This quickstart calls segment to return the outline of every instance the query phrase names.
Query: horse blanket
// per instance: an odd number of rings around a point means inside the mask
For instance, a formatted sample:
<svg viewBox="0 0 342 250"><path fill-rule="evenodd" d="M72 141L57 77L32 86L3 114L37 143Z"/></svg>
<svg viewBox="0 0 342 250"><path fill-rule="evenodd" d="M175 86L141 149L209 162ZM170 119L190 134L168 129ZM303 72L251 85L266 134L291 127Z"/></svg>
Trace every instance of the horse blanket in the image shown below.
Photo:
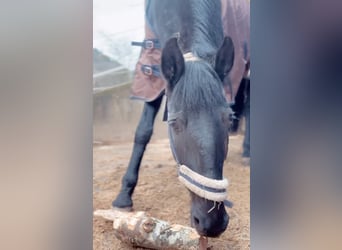
<svg viewBox="0 0 342 250"><path fill-rule="evenodd" d="M250 5L249 0L221 0L222 8L222 20L224 35L232 37L235 53L234 64L229 75L232 86L231 90L228 85L224 84L227 101L233 101L239 87L242 78L246 76L249 69L250 53ZM145 12L145 38L143 42L132 42L132 45L137 45L142 47L139 59L136 65L133 83L131 89L131 98L142 100L148 102L152 101L164 93L166 83L162 77L160 71L161 45L148 22L148 13ZM147 3L145 0L145 11L146 9Z"/></svg>

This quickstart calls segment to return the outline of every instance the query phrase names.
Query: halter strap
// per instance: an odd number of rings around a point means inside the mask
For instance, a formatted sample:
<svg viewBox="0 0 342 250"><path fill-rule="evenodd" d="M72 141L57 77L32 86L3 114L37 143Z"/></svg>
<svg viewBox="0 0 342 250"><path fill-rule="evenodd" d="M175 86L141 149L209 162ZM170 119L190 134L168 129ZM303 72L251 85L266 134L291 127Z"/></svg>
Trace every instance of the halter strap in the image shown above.
<svg viewBox="0 0 342 250"><path fill-rule="evenodd" d="M188 53L183 54L184 60L187 61L202 61L202 59L196 56L191 52L186 52Z"/></svg>

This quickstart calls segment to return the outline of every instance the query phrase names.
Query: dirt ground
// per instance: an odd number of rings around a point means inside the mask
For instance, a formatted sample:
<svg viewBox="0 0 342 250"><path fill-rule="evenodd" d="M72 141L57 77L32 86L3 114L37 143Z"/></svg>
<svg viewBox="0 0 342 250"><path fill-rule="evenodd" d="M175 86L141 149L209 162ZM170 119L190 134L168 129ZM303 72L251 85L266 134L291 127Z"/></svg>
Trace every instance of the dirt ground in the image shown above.
<svg viewBox="0 0 342 250"><path fill-rule="evenodd" d="M149 212L151 216L174 223L190 226L190 201L188 191L177 179L176 165L171 153L168 139L153 139L148 146L142 161L139 180L133 196L134 210L140 210ZM209 239L210 249L250 249L250 168L244 165L241 156L242 135L230 136L228 159L224 166L224 174L229 180L228 198L235 204L233 208L227 208L230 219L228 228L219 238ZM132 141L122 141L104 145L94 145L93 152L93 210L110 208L111 202L119 192L121 179L125 172L131 154L132 146ZM108 249L112 250L135 249L117 240L113 234L112 223L101 218L93 217L93 250Z"/></svg>

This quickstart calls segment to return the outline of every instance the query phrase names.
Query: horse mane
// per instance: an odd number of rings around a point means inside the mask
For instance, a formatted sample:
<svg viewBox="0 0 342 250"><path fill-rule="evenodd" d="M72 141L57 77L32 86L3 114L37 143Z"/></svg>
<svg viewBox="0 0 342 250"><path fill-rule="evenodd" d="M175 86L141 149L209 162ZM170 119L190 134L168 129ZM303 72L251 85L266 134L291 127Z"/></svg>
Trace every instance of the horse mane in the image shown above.
<svg viewBox="0 0 342 250"><path fill-rule="evenodd" d="M227 104L224 94L223 85L213 68L214 59L218 50L222 44L224 38L221 17L221 0L189 0L192 12L193 24L192 31L191 52L197 57L203 59L198 62L188 61L185 64L185 72L180 81L176 85L173 91L173 94L178 105L177 109L187 110L193 112L197 112L202 109L210 110Z"/></svg>
<svg viewBox="0 0 342 250"><path fill-rule="evenodd" d="M191 52L198 57L206 60L211 61L222 44L224 36L223 33L223 27L221 17L221 0L147 0L146 5L146 20L148 25L162 43L164 45L166 41L176 34L180 34L179 45L184 53Z"/></svg>
<svg viewBox="0 0 342 250"><path fill-rule="evenodd" d="M210 64L204 61L199 62L197 61L190 61L185 63L185 72L183 76L175 86L172 92L175 108L176 110L180 110L193 112L197 112L204 109L207 110L214 110L219 107L226 105L228 105L225 98L221 80L220 80Z"/></svg>
<svg viewBox="0 0 342 250"><path fill-rule="evenodd" d="M221 45L224 37L223 33L223 29L221 17L221 0L191 0L190 2L192 13L193 20L193 24L192 51L195 55L204 59L210 60L214 56Z"/></svg>
<svg viewBox="0 0 342 250"><path fill-rule="evenodd" d="M224 37L221 16L221 0L147 0L146 17L148 24L164 45L169 38L176 33L180 34L178 44L184 54L190 52L202 60L199 62L191 62L187 61L185 64L185 72L172 91L173 98L177 103L174 104L176 109L185 110L197 111L201 109L212 109L227 103L223 93L223 85L213 68L214 60L217 52L222 44Z"/></svg>

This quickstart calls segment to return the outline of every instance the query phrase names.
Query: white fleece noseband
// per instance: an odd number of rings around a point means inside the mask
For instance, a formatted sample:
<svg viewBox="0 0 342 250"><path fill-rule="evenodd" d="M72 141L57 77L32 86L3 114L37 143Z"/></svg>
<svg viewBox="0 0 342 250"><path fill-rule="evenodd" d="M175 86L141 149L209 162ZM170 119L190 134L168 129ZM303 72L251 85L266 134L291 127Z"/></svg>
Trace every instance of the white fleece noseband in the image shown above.
<svg viewBox="0 0 342 250"><path fill-rule="evenodd" d="M205 199L220 202L224 201L227 197L227 193L228 181L227 179L219 180L209 178L199 174L195 172L186 166L181 164L179 167L179 175L178 180L182 183L191 191L197 195Z"/></svg>

